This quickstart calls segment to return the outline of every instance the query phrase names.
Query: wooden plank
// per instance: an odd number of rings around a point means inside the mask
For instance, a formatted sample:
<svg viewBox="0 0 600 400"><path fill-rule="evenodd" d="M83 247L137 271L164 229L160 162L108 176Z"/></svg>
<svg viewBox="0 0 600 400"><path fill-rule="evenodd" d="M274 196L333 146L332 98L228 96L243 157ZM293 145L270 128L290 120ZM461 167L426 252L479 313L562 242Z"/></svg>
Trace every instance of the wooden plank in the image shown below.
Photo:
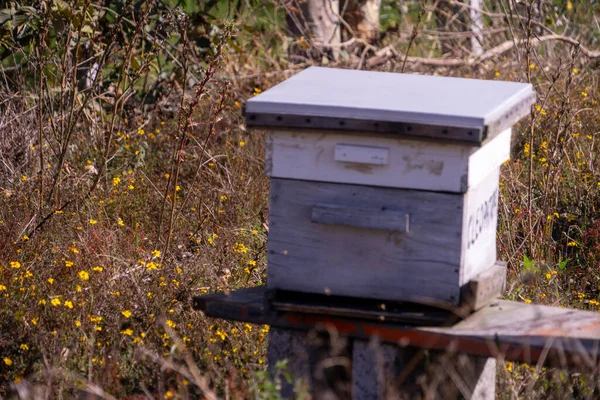
<svg viewBox="0 0 600 400"><path fill-rule="evenodd" d="M323 327L354 338L365 339L376 336L386 342L432 349L453 351L488 357L502 357L507 360L554 365L561 367L572 366L584 369L597 367L600 359L600 313L500 300L485 307L452 327L421 327L372 321L362 321L356 319L285 312L267 313L263 300L266 287L260 287L245 291L232 292L229 296L222 294L202 296L202 301L196 301L195 305L205 312L207 316L261 324L267 323L282 328L298 330L308 330ZM229 308L211 307L211 303L226 303Z"/></svg>
<svg viewBox="0 0 600 400"><path fill-rule="evenodd" d="M265 156L270 169L266 171L268 176L274 177L329 182L440 191L461 192L468 165L468 150L462 146L386 138L331 134L316 135L312 133L293 131L275 131L267 133L267 148ZM368 146L389 149L389 162L384 165L374 165L339 161L335 161L335 149L337 145Z"/></svg>
<svg viewBox="0 0 600 400"><path fill-rule="evenodd" d="M259 113L259 114L245 112L247 126L251 128L303 130L318 134L326 132L375 136L412 139L420 141L441 142L475 146L480 146L486 142L487 132L484 128L457 127L385 121L365 119L323 117L319 116L303 116L299 115Z"/></svg>
<svg viewBox="0 0 600 400"><path fill-rule="evenodd" d="M275 312L281 311L308 314L314 314L353 318L358 319L384 321L423 326L452 326L461 318L450 310L421 304L402 302L395 302L387 300L358 298L341 296L323 295L275 290L269 290L266 295L266 306L268 310Z"/></svg>
<svg viewBox="0 0 600 400"><path fill-rule="evenodd" d="M336 205L322 204L317 204L312 207L311 221L315 223L363 228L388 231L393 232L409 232L409 215L403 212L378 208L354 208Z"/></svg>
<svg viewBox="0 0 600 400"><path fill-rule="evenodd" d="M461 304L468 310L478 310L491 303L500 297L505 288L507 271L505 262L498 261L489 268L480 273L463 286L461 294Z"/></svg>
<svg viewBox="0 0 600 400"><path fill-rule="evenodd" d="M334 152L334 160L340 162L344 162L377 165L387 165L389 157L389 149L377 147L369 146L346 145L342 144L336 144Z"/></svg>
<svg viewBox="0 0 600 400"><path fill-rule="evenodd" d="M496 243L496 238L498 211L499 179L499 168L492 172L478 185L470 189L464 196L464 211L462 215L463 223L461 251L462 254L460 284L465 285L478 274L495 263L497 254Z"/></svg>
<svg viewBox="0 0 600 400"><path fill-rule="evenodd" d="M264 286L249 288L227 292L222 292L200 296L193 297L193 308L203 311L207 316L230 320L249 322L257 324L263 324L267 322L264 308L265 290Z"/></svg>
<svg viewBox="0 0 600 400"><path fill-rule="evenodd" d="M459 273L460 275L463 195L440 193L280 179L271 179L270 206L270 228L268 244L268 284L270 288L315 293L405 301L458 303L460 295ZM315 224L311 220L312 208L318 204L327 204L350 208L382 209L410 214L410 229L405 233L343 226Z"/></svg>
<svg viewBox="0 0 600 400"><path fill-rule="evenodd" d="M509 158L511 133L510 128L481 148L439 143L346 134L323 133L317 134L304 131L293 131L277 130L268 132L266 140L265 162L267 175L271 177L401 188L462 193L478 185ZM341 157L340 148L364 149L368 160L374 150L386 152L385 163L365 163L365 156Z"/></svg>
<svg viewBox="0 0 600 400"><path fill-rule="evenodd" d="M286 116L317 117L423 124L435 126L481 129L491 124L495 129L487 129L489 138L509 127L498 123L507 113L522 118L529 114L529 107L535 100L533 88L530 84L457 78L363 71L357 71L311 67L248 101L246 107L248 117L259 117L265 114ZM440 131L439 136L444 138L444 132ZM250 126L254 121L247 119Z"/></svg>
<svg viewBox="0 0 600 400"><path fill-rule="evenodd" d="M512 133L511 128L509 128L487 143L480 149L471 153L468 162L468 184L466 189L476 187L493 172L497 170L504 162L510 158L511 141Z"/></svg>

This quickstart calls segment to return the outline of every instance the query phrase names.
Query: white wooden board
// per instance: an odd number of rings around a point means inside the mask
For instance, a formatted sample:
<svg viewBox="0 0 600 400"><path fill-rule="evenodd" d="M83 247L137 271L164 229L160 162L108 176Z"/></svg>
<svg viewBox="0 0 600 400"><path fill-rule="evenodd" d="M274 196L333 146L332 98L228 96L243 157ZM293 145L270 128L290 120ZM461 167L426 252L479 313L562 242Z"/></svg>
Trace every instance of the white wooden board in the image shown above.
<svg viewBox="0 0 600 400"><path fill-rule="evenodd" d="M267 132L265 157L266 174L271 177L401 188L462 193L477 185L510 157L511 130L507 129L482 147L473 147L422 141L369 136L329 133L318 134L298 131L279 130Z"/></svg>
<svg viewBox="0 0 600 400"><path fill-rule="evenodd" d="M535 97L532 85L524 83L391 73L311 67L259 95L248 100L246 107L247 112L256 115L310 116L396 122L480 129L512 116L518 119L527 115Z"/></svg>
<svg viewBox="0 0 600 400"><path fill-rule="evenodd" d="M482 179L482 183L470 189L465 195L465 200L463 218L461 274L460 281L461 286L496 262L496 234L497 226L499 187L499 171L498 169Z"/></svg>

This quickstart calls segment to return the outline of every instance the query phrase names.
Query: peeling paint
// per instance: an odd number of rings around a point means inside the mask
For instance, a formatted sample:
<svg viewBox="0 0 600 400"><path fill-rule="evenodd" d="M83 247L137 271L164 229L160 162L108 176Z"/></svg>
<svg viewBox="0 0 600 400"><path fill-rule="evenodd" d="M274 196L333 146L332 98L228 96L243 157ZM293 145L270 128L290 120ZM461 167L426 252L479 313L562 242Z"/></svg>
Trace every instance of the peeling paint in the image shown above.
<svg viewBox="0 0 600 400"><path fill-rule="evenodd" d="M373 168L371 165L359 163L347 163L343 165L345 169L353 170L360 173L367 174L373 174Z"/></svg>
<svg viewBox="0 0 600 400"><path fill-rule="evenodd" d="M273 137L271 134L267 134L265 138L265 165L264 167L266 176L271 176L273 167Z"/></svg>
<svg viewBox="0 0 600 400"><path fill-rule="evenodd" d="M440 176L442 175L444 167L444 161L434 160L427 160L423 161L412 157L407 155L403 157L405 164L404 172L410 172L416 170L426 170L433 175Z"/></svg>

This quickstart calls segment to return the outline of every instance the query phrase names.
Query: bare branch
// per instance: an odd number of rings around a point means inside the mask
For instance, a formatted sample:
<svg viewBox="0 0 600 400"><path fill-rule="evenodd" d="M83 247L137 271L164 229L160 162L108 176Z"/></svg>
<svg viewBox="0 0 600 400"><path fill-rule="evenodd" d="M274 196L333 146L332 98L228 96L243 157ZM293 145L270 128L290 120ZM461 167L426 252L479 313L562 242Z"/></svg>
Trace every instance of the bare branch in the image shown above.
<svg viewBox="0 0 600 400"><path fill-rule="evenodd" d="M463 59L437 58L429 58L406 56L405 59L409 63L433 66L441 66L446 67L457 66L476 65L502 54L517 46L528 43L528 39L521 39L519 40L510 40L502 43L485 52L479 57L471 57ZM575 39L563 35L553 34L535 38L529 39L529 46L535 46L546 41L560 41L568 43L579 48L582 54L588 58L593 59L600 58L600 51L588 49ZM376 52L376 55L367 61L366 65L370 68L380 65L391 59L395 58L399 56L404 58L404 55L400 53L392 46L388 46Z"/></svg>

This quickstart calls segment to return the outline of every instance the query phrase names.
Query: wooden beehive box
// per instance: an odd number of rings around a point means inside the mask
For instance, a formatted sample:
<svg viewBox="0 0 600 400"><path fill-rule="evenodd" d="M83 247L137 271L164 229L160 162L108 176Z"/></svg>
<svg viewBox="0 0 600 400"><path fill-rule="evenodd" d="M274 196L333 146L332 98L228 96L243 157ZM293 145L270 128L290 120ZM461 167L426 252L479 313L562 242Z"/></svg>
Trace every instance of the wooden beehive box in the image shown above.
<svg viewBox="0 0 600 400"><path fill-rule="evenodd" d="M512 125L527 114L536 97L531 85L521 83L320 68L311 67L248 101L245 109L247 126L266 129L266 172L271 182L268 248L267 286L274 289L401 301L432 300L458 304L462 286L495 263L499 175L501 164L509 158Z"/></svg>

